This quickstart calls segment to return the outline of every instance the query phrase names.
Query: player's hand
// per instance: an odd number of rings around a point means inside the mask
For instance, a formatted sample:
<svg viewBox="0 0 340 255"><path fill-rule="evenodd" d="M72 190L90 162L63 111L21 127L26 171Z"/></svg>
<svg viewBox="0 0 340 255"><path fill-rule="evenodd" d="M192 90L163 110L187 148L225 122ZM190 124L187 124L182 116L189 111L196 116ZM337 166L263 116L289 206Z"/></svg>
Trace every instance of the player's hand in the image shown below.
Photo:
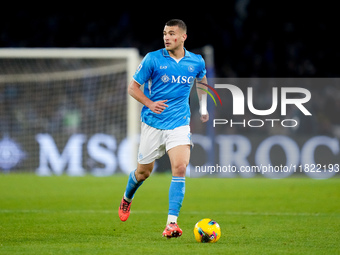
<svg viewBox="0 0 340 255"><path fill-rule="evenodd" d="M209 114L208 113L200 116L202 117L200 118L203 123L208 121L209 119Z"/></svg>
<svg viewBox="0 0 340 255"><path fill-rule="evenodd" d="M164 103L168 101L169 100L162 100L160 101L156 101L151 103L149 107L149 109L153 112L157 114L161 114L164 110L165 109L169 106Z"/></svg>

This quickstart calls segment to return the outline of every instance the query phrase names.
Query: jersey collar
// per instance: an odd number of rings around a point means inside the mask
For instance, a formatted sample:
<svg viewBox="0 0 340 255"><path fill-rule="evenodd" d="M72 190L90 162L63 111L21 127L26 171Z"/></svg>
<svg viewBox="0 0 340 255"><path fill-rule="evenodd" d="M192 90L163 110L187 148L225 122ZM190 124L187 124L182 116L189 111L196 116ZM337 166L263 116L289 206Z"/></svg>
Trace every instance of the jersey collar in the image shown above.
<svg viewBox="0 0 340 255"><path fill-rule="evenodd" d="M168 57L170 57L169 53L164 47L163 49L163 56ZM185 56L183 57L190 57L190 52L185 49L187 48L183 47L185 52Z"/></svg>

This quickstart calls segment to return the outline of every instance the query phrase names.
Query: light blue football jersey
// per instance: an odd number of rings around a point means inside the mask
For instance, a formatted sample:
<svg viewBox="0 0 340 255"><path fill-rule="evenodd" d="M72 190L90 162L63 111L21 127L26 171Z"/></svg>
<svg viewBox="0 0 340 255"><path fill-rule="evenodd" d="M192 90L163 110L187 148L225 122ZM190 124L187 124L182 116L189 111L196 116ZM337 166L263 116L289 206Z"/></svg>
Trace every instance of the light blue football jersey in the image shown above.
<svg viewBox="0 0 340 255"><path fill-rule="evenodd" d="M141 85L144 85L144 93L151 101L169 100L165 103L169 106L160 114L154 113L144 105L141 112L141 121L155 128L169 130L180 126L189 125L190 121L190 116L189 97L191 89L195 79L201 80L206 75L205 62L201 56L185 50L185 56L178 62L170 56L167 50L164 48L147 54L142 61L133 77L134 80Z"/></svg>

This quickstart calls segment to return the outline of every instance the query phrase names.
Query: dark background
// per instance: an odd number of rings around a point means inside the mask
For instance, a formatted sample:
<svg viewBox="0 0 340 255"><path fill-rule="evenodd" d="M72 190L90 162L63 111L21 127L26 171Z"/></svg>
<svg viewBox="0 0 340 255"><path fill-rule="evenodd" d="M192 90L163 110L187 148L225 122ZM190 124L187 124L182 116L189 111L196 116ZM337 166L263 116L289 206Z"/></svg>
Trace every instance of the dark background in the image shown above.
<svg viewBox="0 0 340 255"><path fill-rule="evenodd" d="M142 56L149 52L164 47L162 35L164 24L173 17L184 20L188 27L188 38L184 46L190 51L210 44L214 48L216 77L340 77L339 64L340 57L339 12L335 4L328 1L292 1L230 0L214 5L210 3L192 2L189 9L180 2L143 2L140 7L131 2L128 9L119 2L62 3L48 2L37 5L30 2L24 5L15 2L16 7L3 6L0 15L0 47L23 48L87 48L136 47ZM91 123L88 127L95 123L102 128L112 126L99 120L87 120L84 116L92 113L81 102L87 98L81 89L69 91L57 86L48 92L56 101L48 100L40 94L45 91L35 86L27 87L20 84L3 85L4 90L0 92L0 112L0 131L24 145L23 149L33 161L23 160L22 164L32 172L38 165L38 145L34 137L36 133L52 133L61 152L64 148L70 134L64 127L64 123L58 113L58 105L69 107L69 111L76 109L81 112L85 123ZM298 117L302 124L296 129L283 130L301 147L311 137L322 135L340 138L340 133L340 86L326 83L319 86L308 87L314 97L308 107L314 114L306 120L290 111L288 118ZM216 134L239 134L249 136L252 146L250 161L252 165L256 149L261 141L270 135L281 134L281 130L268 128L252 129L240 127L232 128L221 126L215 129ZM212 134L200 122L197 109L198 105L196 94L192 103L194 109L191 124L193 134ZM269 109L271 102L270 86L254 86L254 94L258 97L263 109ZM34 116L23 114L35 128L28 137L26 125L17 125L14 112L19 108L25 113L28 109L40 113ZM202 165L209 160L206 152L198 145L193 150L192 165ZM109 122L113 119L102 108L112 109L112 105L99 104L93 107L91 102L91 109L101 114L101 120ZM338 162L338 155L333 155L326 146L325 152L314 153L327 163ZM57 99L53 94L66 95L71 99L71 104L65 104ZM216 117L230 119L222 107L216 107ZM168 157L163 157L159 162L159 169L169 169ZM84 167L94 167L96 163L84 154ZM120 140L118 136L109 130L89 131L88 140L92 133L102 132L113 135ZM42 129L39 125L39 119L50 124L50 129ZM276 154L284 164L283 150L275 150ZM59 115L59 126L50 118L54 114ZM229 110L232 99L224 98L225 104ZM0 70L13 68L5 61ZM120 103L114 97L113 101L125 109L125 101ZM24 91L21 98L16 96L15 91ZM45 107L39 105L40 101L49 105ZM259 118L248 114L245 118ZM218 143L213 139L213 147ZM217 148L214 155L219 155ZM59 139L54 133L60 134ZM73 85L72 89L78 88Z"/></svg>
<svg viewBox="0 0 340 255"><path fill-rule="evenodd" d="M137 47L142 55L163 47L162 32L165 22L172 18L183 19L188 25L188 38L185 45L187 49L191 50L209 44L215 48L215 57L216 75L220 77L339 77L340 72L338 66L340 57L339 44L339 21L338 8L329 1L275 1L231 0L215 5L207 3L192 2L189 8L183 7L181 2L172 2L167 5L145 3L140 6L131 3L129 8L122 7L123 3L112 2L102 3L86 3L62 5L52 2L46 3L42 6L31 4L27 6L18 5L14 8L3 8L0 17L0 47Z"/></svg>

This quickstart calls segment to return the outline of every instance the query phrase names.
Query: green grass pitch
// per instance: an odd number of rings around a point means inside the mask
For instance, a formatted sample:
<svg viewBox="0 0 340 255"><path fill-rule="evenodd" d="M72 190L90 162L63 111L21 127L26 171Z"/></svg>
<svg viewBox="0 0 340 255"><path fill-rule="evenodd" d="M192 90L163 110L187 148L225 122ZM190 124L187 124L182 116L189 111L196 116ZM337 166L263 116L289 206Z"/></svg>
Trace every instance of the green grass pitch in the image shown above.
<svg viewBox="0 0 340 255"><path fill-rule="evenodd" d="M172 177L168 174L153 174L139 189L133 202L130 218L125 222L120 222L117 211L127 180L127 176L119 175L101 178L89 176L81 177L54 176L50 177L42 177L24 174L0 175L0 254L186 254L340 254L340 179L315 180L307 178L291 178L275 180L262 178L244 179L238 178L234 179L186 178L186 194L179 219L179 225L183 231L183 237L168 240L162 236L167 216L169 182ZM221 239L215 244L204 244L196 242L193 235L193 227L198 220L208 217L220 223L222 231Z"/></svg>

